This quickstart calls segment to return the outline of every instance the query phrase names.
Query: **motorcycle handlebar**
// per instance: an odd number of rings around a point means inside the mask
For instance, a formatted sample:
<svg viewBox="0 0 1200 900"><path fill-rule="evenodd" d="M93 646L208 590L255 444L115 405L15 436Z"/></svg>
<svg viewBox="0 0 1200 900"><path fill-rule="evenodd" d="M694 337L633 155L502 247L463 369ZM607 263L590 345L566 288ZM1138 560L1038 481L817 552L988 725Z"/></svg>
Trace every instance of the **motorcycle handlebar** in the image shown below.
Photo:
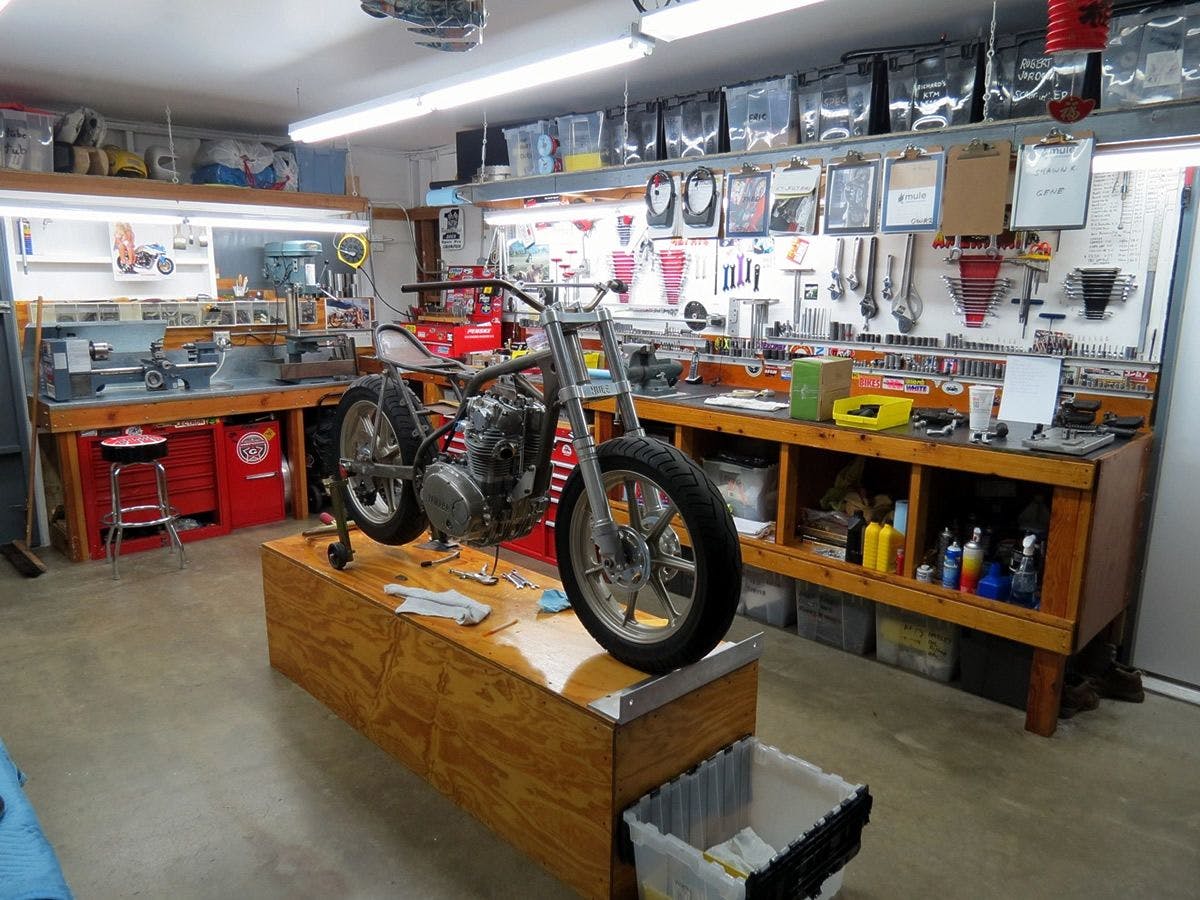
<svg viewBox="0 0 1200 900"><path fill-rule="evenodd" d="M494 288L511 293L539 312L544 311L546 305L512 283L502 279L470 279L451 281L433 281L403 284L400 288L401 293L416 293L426 290L450 290L467 288L472 289ZM591 285L597 292L596 298L584 308L587 310L594 309L608 292L625 293L629 290L627 285L618 279L614 279L607 282ZM581 287L584 285L570 285L574 287Z"/></svg>

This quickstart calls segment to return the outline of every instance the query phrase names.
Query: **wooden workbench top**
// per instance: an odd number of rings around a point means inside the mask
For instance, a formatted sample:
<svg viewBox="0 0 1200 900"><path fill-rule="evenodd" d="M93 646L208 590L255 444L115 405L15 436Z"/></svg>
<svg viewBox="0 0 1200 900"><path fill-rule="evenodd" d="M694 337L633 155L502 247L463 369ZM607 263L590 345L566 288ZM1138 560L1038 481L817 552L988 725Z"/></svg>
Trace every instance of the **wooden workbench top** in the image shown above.
<svg viewBox="0 0 1200 900"><path fill-rule="evenodd" d="M492 613L478 626L460 626L451 619L406 615L402 617L416 627L451 642L602 719L599 713L587 707L590 702L643 681L649 676L615 660L594 641L570 610L555 614L540 613L536 604L544 588L561 589L561 583L501 560L497 570L498 576L515 568L540 588L520 590L502 578L497 585L487 586L450 575L450 567L473 571L492 564L492 554L464 548L460 559L431 568L419 568L420 560L444 557L445 553L419 550L413 545L388 547L371 541L355 530L350 533L356 557L345 571L336 571L327 561L326 548L333 539L327 536L310 539L297 535L263 544L263 556L276 555L299 564L326 581L352 591L365 601L391 611L403 600L383 593L384 584L400 583L433 591L453 590L492 607ZM397 574L407 575L408 581L397 582Z"/></svg>

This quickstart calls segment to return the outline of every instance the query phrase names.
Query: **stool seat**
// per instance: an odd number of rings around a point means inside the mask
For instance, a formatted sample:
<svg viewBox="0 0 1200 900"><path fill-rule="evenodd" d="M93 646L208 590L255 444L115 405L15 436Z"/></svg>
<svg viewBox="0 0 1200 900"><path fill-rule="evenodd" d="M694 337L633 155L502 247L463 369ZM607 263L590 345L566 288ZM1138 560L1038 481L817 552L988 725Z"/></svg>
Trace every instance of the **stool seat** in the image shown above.
<svg viewBox="0 0 1200 900"><path fill-rule="evenodd" d="M167 439L161 435L138 434L124 434L103 439L100 443L102 458L107 462L123 464L152 462L168 455Z"/></svg>

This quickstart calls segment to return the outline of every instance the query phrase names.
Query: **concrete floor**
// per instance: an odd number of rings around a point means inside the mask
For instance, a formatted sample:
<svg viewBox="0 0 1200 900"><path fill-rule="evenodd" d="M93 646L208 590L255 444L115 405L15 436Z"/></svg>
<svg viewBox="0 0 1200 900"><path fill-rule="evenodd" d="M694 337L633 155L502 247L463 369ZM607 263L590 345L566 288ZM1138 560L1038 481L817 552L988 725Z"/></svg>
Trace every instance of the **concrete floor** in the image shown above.
<svg viewBox="0 0 1200 900"><path fill-rule="evenodd" d="M180 575L161 552L128 557L122 583L112 582L103 563L72 565L52 556L50 573L32 582L0 569L0 734L30 778L27 789L80 899L140 896L184 898L568 897L571 893L267 666L257 544L296 531L292 522L191 545L191 568ZM763 740L872 788L876 803L860 855L846 870L845 899L905 897L1197 897L1200 867L1200 709L1152 695L1143 706L1110 702L1065 724L1049 741L1024 733L1022 713L767 627L760 682L758 734ZM739 618L733 632L740 637L763 627Z"/></svg>

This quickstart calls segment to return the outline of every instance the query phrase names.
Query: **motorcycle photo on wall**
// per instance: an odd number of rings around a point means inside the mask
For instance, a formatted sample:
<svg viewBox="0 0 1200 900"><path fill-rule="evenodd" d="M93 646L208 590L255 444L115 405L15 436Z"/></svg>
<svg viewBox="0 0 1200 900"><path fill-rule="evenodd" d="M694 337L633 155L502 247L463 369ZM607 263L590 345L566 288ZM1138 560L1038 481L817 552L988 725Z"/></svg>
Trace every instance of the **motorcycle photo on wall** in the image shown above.
<svg viewBox="0 0 1200 900"><path fill-rule="evenodd" d="M713 650L729 629L741 593L741 546L726 501L698 464L673 445L648 436L639 422L611 314L599 304L608 293L628 290L618 281L593 286L596 294L587 302L539 298L502 279L406 284L401 291L486 288L505 292L540 313L548 347L479 370L433 355L409 330L390 323L375 328L375 348L384 372L357 379L344 394L337 409L337 458L348 515L369 538L391 546L417 541L428 528L437 539L489 548L528 535L550 505L551 455L560 413L569 421L577 462L562 493L555 529L560 576L566 593L582 625L612 657L643 671L660 674L697 661ZM441 425L402 379L408 373L435 376L449 384L459 400L458 412ZM585 402L613 396L624 434L597 445L589 433ZM611 380L592 380L584 358L580 330L598 330ZM455 433L461 433L465 454L449 451ZM541 389L527 375L539 369Z"/></svg>

